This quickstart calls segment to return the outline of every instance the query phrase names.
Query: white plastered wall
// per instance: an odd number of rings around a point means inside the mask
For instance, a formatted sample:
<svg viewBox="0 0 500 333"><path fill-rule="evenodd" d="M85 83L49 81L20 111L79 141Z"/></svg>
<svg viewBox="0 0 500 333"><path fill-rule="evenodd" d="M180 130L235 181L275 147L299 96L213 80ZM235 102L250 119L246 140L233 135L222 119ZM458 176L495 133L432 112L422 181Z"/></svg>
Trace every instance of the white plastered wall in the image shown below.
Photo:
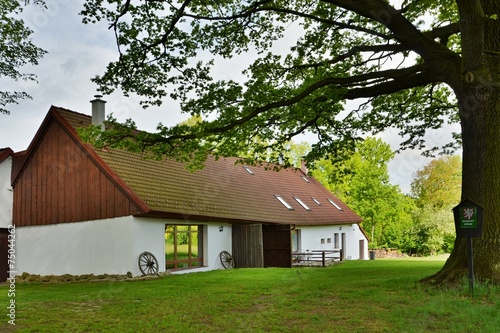
<svg viewBox="0 0 500 333"><path fill-rule="evenodd" d="M9 156L0 163L0 228L7 228L12 222L13 195L11 183L10 184L11 178L12 158L13 157Z"/></svg>
<svg viewBox="0 0 500 333"><path fill-rule="evenodd" d="M25 272L32 274L49 275L57 275L70 274L74 275L89 274L124 274L134 269L132 258L133 250L132 227L133 217L125 217L93 221L69 223L39 226L20 227L16 229L17 236L16 241L17 270L19 275Z"/></svg>
<svg viewBox="0 0 500 333"><path fill-rule="evenodd" d="M206 222L201 221L171 220L160 219L134 218L134 245L133 256L135 265L133 275L141 275L137 262L140 254L145 251L151 252L157 259L159 263L159 272L165 271L165 249L164 236L165 224L192 225L203 225L203 252L204 260L203 267L173 271L174 274L190 273L214 270L223 268L219 258L220 252L224 250L231 253L232 244L231 239L231 225L226 223Z"/></svg>
<svg viewBox="0 0 500 333"><path fill-rule="evenodd" d="M139 255L145 251L150 252L157 258L160 272L165 271L165 247L164 238L165 224L188 224L184 221L133 217L126 217L84 222L66 223L42 226L17 227L16 251L18 275L26 272L31 274L50 275L57 275L70 274L74 275L91 274L126 274L130 271L134 277L141 275L138 263ZM219 258L220 252L224 250L231 252L231 225L211 222L190 222L194 224L204 226L203 240L204 266L199 268L176 271L175 273L199 272L223 268Z"/></svg>
<svg viewBox="0 0 500 333"><path fill-rule="evenodd" d="M345 224L347 225L324 226L298 226L297 229L300 230L300 247L299 251L303 252L319 250L328 250L339 249L342 245L342 233L345 233L345 249L344 258L351 259L351 260L360 259L360 240L364 240L363 256L366 260L368 257L368 242L365 236L362 232L357 224ZM334 248L334 234L338 232L339 242L339 248ZM330 243L328 243L328 238L330 238ZM322 239L325 242L322 244Z"/></svg>
<svg viewBox="0 0 500 333"><path fill-rule="evenodd" d="M164 220L160 219L142 218L133 218L133 227L132 231L133 239L133 246L131 259L133 267L131 271L134 276L139 276L143 274L140 271L138 261L140 254L146 251L152 253L157 258L159 267L159 272L165 271L164 251L165 251L164 241L165 225Z"/></svg>

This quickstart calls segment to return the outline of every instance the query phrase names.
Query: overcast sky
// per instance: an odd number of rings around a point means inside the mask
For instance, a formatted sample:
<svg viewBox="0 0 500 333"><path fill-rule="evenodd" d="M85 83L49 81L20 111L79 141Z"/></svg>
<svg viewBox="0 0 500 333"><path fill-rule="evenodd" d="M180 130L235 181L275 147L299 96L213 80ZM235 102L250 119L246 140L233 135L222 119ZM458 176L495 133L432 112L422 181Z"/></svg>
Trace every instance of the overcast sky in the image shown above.
<svg viewBox="0 0 500 333"><path fill-rule="evenodd" d="M16 83L0 80L1 90L19 90L28 92L34 99L20 101L19 105L10 105L11 115L0 115L0 148L10 147L16 152L27 148L48 111L51 105L63 107L71 110L90 115L91 107L89 102L96 93L96 87L90 80L94 75L103 73L107 63L117 59L117 52L113 32L108 30L105 23L96 25L85 25L81 23L81 18L78 14L82 8L83 0L47 0L49 8L45 10L32 6L26 7L23 17L34 32L33 42L48 51L38 66L23 70L37 74L39 83ZM112 112L115 118L122 121L131 117L142 130L153 131L160 121L165 125L172 125L186 119L186 115L180 114L179 108L174 102L168 102L160 108L143 110L135 97L122 97L118 92L102 98L107 101L106 108L107 113ZM396 156L389 166L391 182L399 185L404 192L408 192L413 174L431 160L421 157L419 151L406 151ZM443 144L449 141L451 129L432 132L427 138L428 144ZM396 150L401 140L396 132L388 131L380 136ZM297 138L298 142L308 137Z"/></svg>

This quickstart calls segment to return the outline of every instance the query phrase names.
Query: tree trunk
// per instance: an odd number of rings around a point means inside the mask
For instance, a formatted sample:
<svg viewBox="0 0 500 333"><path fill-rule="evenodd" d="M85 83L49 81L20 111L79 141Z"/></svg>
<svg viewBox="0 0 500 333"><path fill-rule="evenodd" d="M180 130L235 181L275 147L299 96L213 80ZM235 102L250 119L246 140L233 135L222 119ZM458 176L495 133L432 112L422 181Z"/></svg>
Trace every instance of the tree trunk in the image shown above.
<svg viewBox="0 0 500 333"><path fill-rule="evenodd" d="M476 279L500 284L500 176L498 172L500 163L500 20L488 18L500 11L500 2L496 0L483 0L476 2L457 0L460 16L460 25L462 44L462 59L461 78L456 77L448 83L452 86L458 99L463 147L462 200L469 199L484 207L483 232L482 238L473 238L474 258L474 272ZM467 276L468 269L467 258L467 239L457 237L454 249L444 266L439 272L423 280L437 285L458 283Z"/></svg>
<svg viewBox="0 0 500 333"><path fill-rule="evenodd" d="M462 131L463 149L462 201L467 198L475 202L484 208L483 233L482 238L473 238L474 260L474 274L477 279L483 281L490 281L500 285L500 129L500 54L484 55L481 66L473 70L464 72L460 91L455 90L458 99ZM458 283L467 276L468 271L466 238L456 238L454 249L444 266L438 273L423 280L437 285Z"/></svg>

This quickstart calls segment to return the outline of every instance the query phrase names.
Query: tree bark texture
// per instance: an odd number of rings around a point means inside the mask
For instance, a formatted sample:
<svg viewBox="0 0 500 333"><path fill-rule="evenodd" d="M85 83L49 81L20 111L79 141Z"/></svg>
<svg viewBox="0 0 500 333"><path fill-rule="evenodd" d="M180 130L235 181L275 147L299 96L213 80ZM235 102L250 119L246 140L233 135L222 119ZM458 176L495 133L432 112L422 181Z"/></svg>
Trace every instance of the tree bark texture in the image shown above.
<svg viewBox="0 0 500 333"><path fill-rule="evenodd" d="M500 166L500 60L498 55L485 55L481 64L478 68L463 72L462 89L457 92L462 130L463 148L463 163L462 200L469 199L484 207L483 236L473 240L475 277L480 280L500 283L500 177L498 173ZM467 243L465 238L457 238L455 242L455 248L441 271L425 280L435 284L450 283L456 283L467 276Z"/></svg>
<svg viewBox="0 0 500 333"><path fill-rule="evenodd" d="M465 0L457 1L461 14L462 54L461 80L452 84L458 100L463 144L462 200L469 199L484 207L483 233L482 238L473 238L474 258L474 277L481 281L489 281L500 284L500 122L500 24L498 19L490 19L491 15L500 13L500 2L496 0L483 0L479 1ZM456 238L454 249L444 266L438 273L423 280L437 285L458 283L467 276L467 238ZM479 30L481 36L477 36Z"/></svg>

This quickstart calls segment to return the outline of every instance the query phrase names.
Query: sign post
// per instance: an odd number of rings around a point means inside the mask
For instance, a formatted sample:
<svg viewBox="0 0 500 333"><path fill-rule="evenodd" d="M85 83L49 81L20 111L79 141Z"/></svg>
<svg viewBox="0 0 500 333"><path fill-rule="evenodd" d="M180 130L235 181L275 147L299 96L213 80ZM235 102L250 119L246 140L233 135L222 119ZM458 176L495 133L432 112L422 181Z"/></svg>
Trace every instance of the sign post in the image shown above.
<svg viewBox="0 0 500 333"><path fill-rule="evenodd" d="M469 287L472 293L473 292L474 284L473 254L473 244L472 237L482 237L483 208L472 201L468 199L466 199L453 209L457 237L468 237L467 246L468 261L469 283Z"/></svg>

